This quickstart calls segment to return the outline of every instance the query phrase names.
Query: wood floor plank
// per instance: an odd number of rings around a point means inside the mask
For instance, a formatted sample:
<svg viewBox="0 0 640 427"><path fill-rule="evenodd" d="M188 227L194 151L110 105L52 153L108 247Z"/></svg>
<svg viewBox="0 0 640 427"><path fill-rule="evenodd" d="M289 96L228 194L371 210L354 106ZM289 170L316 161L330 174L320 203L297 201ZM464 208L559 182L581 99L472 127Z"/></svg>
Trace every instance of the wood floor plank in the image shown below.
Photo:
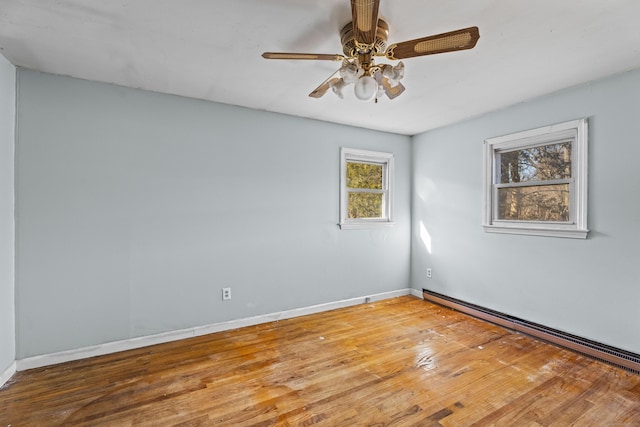
<svg viewBox="0 0 640 427"><path fill-rule="evenodd" d="M0 427L6 426L332 426L488 426L640 425L640 376L413 297L403 297L254 326L17 373L0 391Z"/></svg>

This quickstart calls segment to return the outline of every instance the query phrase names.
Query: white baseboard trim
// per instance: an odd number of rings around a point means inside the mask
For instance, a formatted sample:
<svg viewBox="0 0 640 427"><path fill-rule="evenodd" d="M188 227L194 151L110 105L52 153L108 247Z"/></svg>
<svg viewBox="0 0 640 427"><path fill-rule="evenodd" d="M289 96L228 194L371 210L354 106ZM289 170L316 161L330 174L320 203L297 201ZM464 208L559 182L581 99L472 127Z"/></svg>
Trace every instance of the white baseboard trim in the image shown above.
<svg viewBox="0 0 640 427"><path fill-rule="evenodd" d="M409 290L409 294L411 295L422 299L423 297L423 295L422 290L414 289L415 288L410 288Z"/></svg>
<svg viewBox="0 0 640 427"><path fill-rule="evenodd" d="M9 365L9 367L2 372L0 374L0 387L1 389L8 380L16 373L17 369L17 365L16 360Z"/></svg>
<svg viewBox="0 0 640 427"><path fill-rule="evenodd" d="M375 294L305 307L273 313L201 326L140 337L76 349L18 359L14 364L14 370L21 371L72 361L134 349L228 330L312 314L355 305L383 300L407 295L411 295L422 298L422 292L411 288L407 288L399 290Z"/></svg>

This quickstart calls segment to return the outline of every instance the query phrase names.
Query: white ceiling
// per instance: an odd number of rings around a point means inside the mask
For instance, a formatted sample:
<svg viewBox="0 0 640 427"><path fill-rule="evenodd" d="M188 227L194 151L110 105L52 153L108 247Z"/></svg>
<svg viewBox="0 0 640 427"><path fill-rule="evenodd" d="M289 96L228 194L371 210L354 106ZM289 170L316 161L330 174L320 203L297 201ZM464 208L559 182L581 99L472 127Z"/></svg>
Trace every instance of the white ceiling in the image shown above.
<svg viewBox="0 0 640 427"><path fill-rule="evenodd" d="M262 59L262 51L341 53L339 29L350 20L350 0L0 0L0 52L16 66L52 73L248 107L403 134L412 135L501 108L557 90L635 68L640 68L640 0L381 0L380 14L390 25L389 44L475 25L480 28L480 39L475 49L405 60L404 94L393 100L383 98L376 104L358 102L350 92L341 101L330 91L320 100L306 96L339 67L339 63L324 61L282 61Z"/></svg>

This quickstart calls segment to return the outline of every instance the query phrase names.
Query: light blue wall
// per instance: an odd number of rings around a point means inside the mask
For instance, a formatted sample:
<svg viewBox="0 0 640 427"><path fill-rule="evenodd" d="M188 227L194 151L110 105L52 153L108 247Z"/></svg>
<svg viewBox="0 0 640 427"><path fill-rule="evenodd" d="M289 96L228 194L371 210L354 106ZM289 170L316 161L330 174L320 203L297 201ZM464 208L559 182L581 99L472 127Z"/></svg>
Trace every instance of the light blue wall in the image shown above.
<svg viewBox="0 0 640 427"><path fill-rule="evenodd" d="M640 271L638 264L640 257L640 173L640 71L634 71L521 104L502 111L414 137L413 156L412 263L411 274L412 286L418 289L425 288L640 354ZM492 234L484 233L482 228L483 178L483 139L582 117L589 117L589 239L583 240ZM433 268L433 279L426 279L427 267ZM427 249L428 234L431 240L431 254Z"/></svg>
<svg viewBox="0 0 640 427"><path fill-rule="evenodd" d="M640 154L640 72L632 72L559 93L412 138L400 136L27 71L18 70L17 172L17 354L20 358L404 288L410 283L417 289L426 288L628 350L640 353L639 270L635 268L640 252L636 240L640 233L640 179L636 171ZM482 231L482 147L483 139L582 117L590 119L589 240L580 240L487 234ZM396 155L397 227L374 231L337 229L339 146L391 151ZM0 369L13 361L13 323L12 308L13 284L0 286L3 321L0 331ZM3 175L0 215L14 212L5 205L13 196L13 187ZM0 81L2 91L11 88L12 67L5 63ZM13 245L4 246L0 261L13 265ZM13 123L11 109L0 114L2 132ZM220 288L232 287L233 300L221 302ZM429 233L431 254L421 237ZM427 267L433 268L433 279L425 279ZM5 232L12 218L0 221ZM13 149L2 140L1 150ZM413 228L409 255L410 221Z"/></svg>
<svg viewBox="0 0 640 427"><path fill-rule="evenodd" d="M16 69L0 54L0 375L14 362L16 354L14 278L14 174L14 138Z"/></svg>
<svg viewBox="0 0 640 427"><path fill-rule="evenodd" d="M401 136L28 71L18 69L17 214L17 286L18 358L263 314L409 287L410 215L410 137ZM339 150L341 146L390 151L396 155L396 227L380 230L338 230ZM232 287L232 301L221 302L222 287Z"/></svg>

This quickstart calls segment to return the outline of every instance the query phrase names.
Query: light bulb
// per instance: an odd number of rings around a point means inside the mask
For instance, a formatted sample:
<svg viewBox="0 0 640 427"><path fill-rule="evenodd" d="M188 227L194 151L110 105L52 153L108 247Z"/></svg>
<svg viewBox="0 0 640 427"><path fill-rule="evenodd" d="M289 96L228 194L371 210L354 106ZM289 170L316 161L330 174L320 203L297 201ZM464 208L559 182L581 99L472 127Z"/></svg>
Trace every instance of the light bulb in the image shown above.
<svg viewBox="0 0 640 427"><path fill-rule="evenodd" d="M356 98L362 101L369 101L373 100L376 96L378 91L378 87L377 83L373 77L365 75L358 79L354 87L354 91Z"/></svg>

